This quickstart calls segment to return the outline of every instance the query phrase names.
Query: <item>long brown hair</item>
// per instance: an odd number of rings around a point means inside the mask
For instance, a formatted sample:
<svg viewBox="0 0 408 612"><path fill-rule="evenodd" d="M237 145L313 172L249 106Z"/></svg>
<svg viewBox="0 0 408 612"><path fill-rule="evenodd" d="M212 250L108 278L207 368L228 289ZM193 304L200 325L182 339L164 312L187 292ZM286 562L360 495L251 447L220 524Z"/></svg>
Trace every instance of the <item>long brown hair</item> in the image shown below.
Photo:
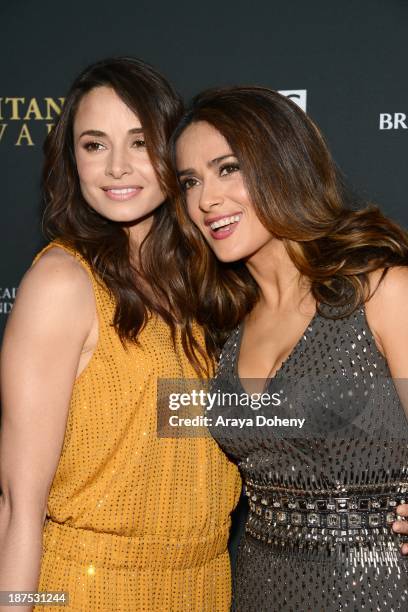
<svg viewBox="0 0 408 612"><path fill-rule="evenodd" d="M183 273L183 262L186 256L173 209L167 199L154 213L152 227L140 247L138 270L131 261L128 233L123 225L105 218L93 210L85 201L81 192L74 154L73 123L81 99L92 89L103 86L109 86L139 118L145 132L147 149L163 193L167 193L169 166L166 159L168 140L182 114L183 108L180 97L163 76L142 60L126 57L105 59L86 68L73 83L68 93L59 119L46 141L44 147L45 159L43 173L43 187L45 206L43 225L45 235L50 239L59 239L77 249L108 288L115 300L116 306L113 324L121 340L137 341L138 334L146 323L149 311L157 313L169 324L174 342L176 325L181 322L183 348L198 372L206 358L193 333L191 321L183 322L183 309L191 300ZM149 284L149 292L145 291L139 279Z"/></svg>
<svg viewBox="0 0 408 612"><path fill-rule="evenodd" d="M346 316L369 298L368 273L383 267L385 273L391 266L408 265L408 233L384 216L376 206L371 205L358 209L341 179L323 138L313 121L292 101L274 91L260 87L233 87L203 92L197 96L172 136L171 145L172 162L175 168L175 146L180 134L193 122L204 121L212 125L224 136L238 160L250 197L259 219L272 235L283 241L290 257L299 272L310 280L312 293L318 305L327 304L340 307L338 316ZM179 223L194 255L189 259L188 272L195 296L195 316L206 329L208 350L213 353L230 332L254 306L259 296L258 286L241 261L232 265L218 262L199 231L189 220L182 191L173 184ZM327 315L327 309L321 309L322 314Z"/></svg>

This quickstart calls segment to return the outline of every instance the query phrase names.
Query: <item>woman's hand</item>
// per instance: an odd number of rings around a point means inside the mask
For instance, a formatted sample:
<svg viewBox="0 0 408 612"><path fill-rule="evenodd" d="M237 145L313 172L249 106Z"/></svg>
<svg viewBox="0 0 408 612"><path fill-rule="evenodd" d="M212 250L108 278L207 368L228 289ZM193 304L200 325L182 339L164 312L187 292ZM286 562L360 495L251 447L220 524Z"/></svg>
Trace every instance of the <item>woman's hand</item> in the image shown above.
<svg viewBox="0 0 408 612"><path fill-rule="evenodd" d="M398 506L396 510L397 514L402 517L406 517L406 520L399 520L394 522L392 526L394 532L405 535L408 535L408 503L404 504ZM408 543L401 545L401 552L404 554L408 554Z"/></svg>

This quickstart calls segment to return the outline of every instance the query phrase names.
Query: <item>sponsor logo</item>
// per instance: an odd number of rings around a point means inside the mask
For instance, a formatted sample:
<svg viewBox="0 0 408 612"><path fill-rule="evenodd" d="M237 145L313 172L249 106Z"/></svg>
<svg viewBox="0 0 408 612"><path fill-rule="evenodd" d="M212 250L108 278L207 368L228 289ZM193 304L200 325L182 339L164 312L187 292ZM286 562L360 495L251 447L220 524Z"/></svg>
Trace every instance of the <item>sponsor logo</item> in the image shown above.
<svg viewBox="0 0 408 612"><path fill-rule="evenodd" d="M17 289L16 287L0 287L0 315L5 314L9 314L12 309L16 295Z"/></svg>
<svg viewBox="0 0 408 612"><path fill-rule="evenodd" d="M294 102L306 113L307 97L307 90L280 90L277 92L289 98Z"/></svg>
<svg viewBox="0 0 408 612"><path fill-rule="evenodd" d="M379 118L379 130L408 130L408 119L406 113L398 112L392 113L380 113Z"/></svg>
<svg viewBox="0 0 408 612"><path fill-rule="evenodd" d="M29 98L23 97L0 97L0 146L5 144L18 147L25 146L35 146L38 142L42 143L46 134L51 130L54 124L55 120L60 114L64 102L64 98L54 98L50 97L38 98L33 97Z"/></svg>

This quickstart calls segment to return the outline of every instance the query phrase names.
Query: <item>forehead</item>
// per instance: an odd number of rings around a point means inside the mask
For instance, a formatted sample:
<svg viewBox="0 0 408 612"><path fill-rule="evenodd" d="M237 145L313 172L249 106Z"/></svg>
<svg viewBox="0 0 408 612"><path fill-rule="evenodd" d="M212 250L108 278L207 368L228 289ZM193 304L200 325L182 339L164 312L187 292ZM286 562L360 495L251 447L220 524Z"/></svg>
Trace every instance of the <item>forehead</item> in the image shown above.
<svg viewBox="0 0 408 612"><path fill-rule="evenodd" d="M208 123L203 121L199 121L191 124L183 131L177 142L176 150L177 156L177 164L180 165L184 164L188 161L201 159L206 161L225 154L232 151L228 142L225 138L215 127Z"/></svg>
<svg viewBox="0 0 408 612"><path fill-rule="evenodd" d="M74 118L74 129L98 129L102 131L107 131L115 126L121 127L124 126L129 129L141 126L139 118L123 101L112 88L103 86L94 88L84 95L81 100Z"/></svg>

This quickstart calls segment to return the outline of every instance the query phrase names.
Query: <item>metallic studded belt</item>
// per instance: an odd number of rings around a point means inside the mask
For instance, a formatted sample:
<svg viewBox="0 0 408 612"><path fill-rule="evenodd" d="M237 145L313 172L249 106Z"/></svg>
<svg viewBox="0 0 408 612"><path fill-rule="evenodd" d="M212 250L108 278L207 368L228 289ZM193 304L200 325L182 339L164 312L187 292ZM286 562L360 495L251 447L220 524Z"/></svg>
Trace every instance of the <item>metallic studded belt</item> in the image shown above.
<svg viewBox="0 0 408 612"><path fill-rule="evenodd" d="M250 509L245 529L248 535L267 545L275 558L288 559L292 564L298 560L337 564L340 560L344 567L364 567L368 565L385 567L397 566L401 563L400 544L407 541L408 537L392 532L390 525L396 518L395 509L398 504L408 501L408 483L395 482L383 484L346 486L339 489L307 490L268 485L247 481L246 488Z"/></svg>
<svg viewBox="0 0 408 612"><path fill-rule="evenodd" d="M408 502L408 483L391 483L395 486L387 485L388 490L376 491L379 487L374 484L370 490L369 485L365 485L361 488L357 486L329 493L320 491L304 491L280 487L269 487L249 482L246 486L246 494L249 498L250 516L256 517L256 524L268 526L290 526L304 528L324 529L333 535L350 530L365 530L388 526L396 519L395 510L397 505Z"/></svg>

